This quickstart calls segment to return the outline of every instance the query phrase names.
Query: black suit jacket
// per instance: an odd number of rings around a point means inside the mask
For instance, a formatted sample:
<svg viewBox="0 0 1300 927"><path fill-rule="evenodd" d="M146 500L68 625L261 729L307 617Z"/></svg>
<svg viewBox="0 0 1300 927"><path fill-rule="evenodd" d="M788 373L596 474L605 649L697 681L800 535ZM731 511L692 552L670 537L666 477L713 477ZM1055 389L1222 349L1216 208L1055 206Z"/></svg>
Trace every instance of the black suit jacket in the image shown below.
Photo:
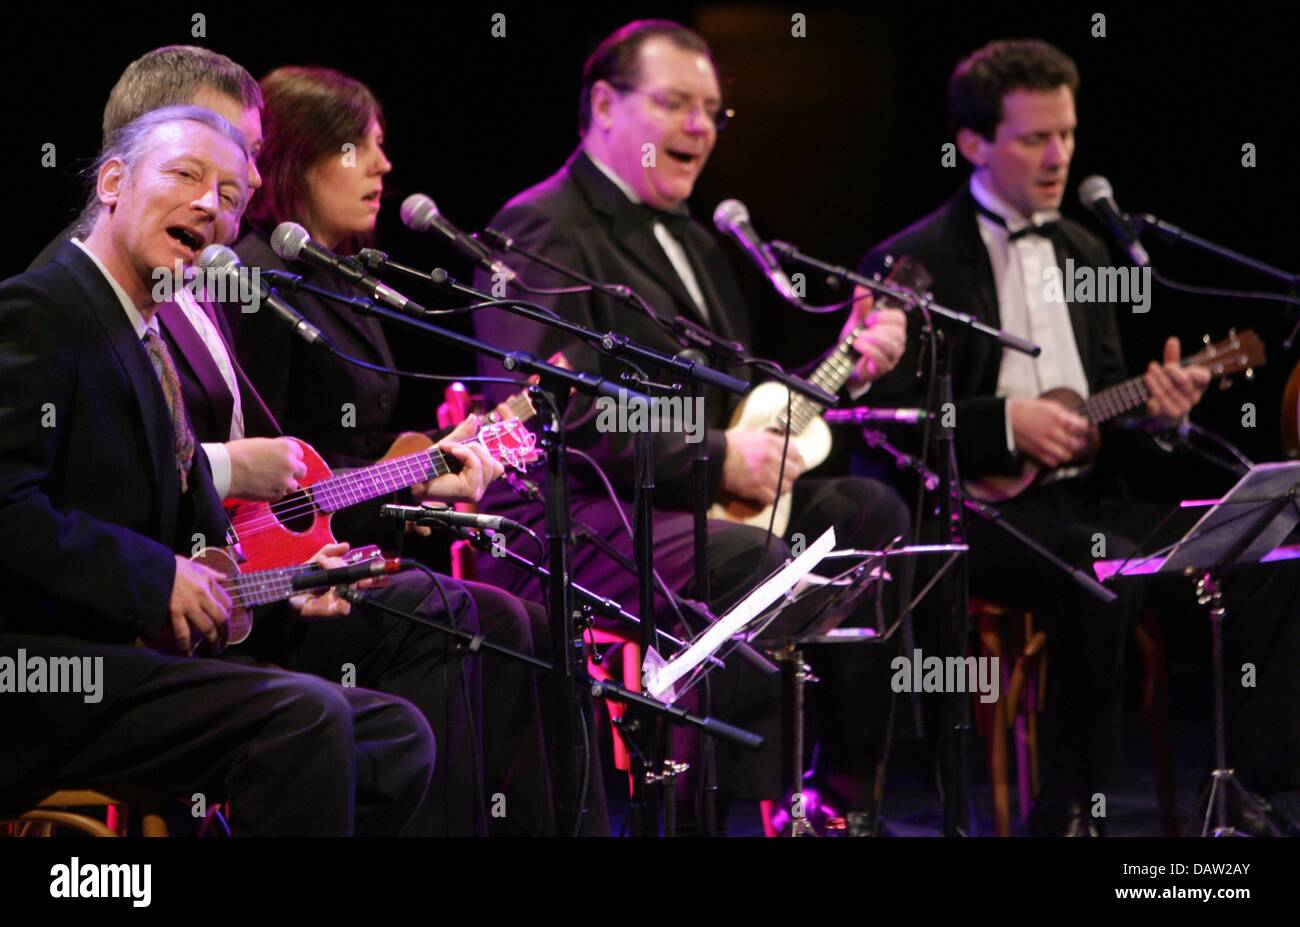
<svg viewBox="0 0 1300 927"><path fill-rule="evenodd" d="M333 468L352 468L368 465L384 454L398 434L389 427L399 396L400 379L340 361L318 347L306 344L268 310L245 314L238 306L227 305L225 314L233 334L239 362L274 418L287 433L308 441ZM379 322L304 292L295 292L290 298L293 305L344 353L391 369L395 363ZM266 235L252 230L234 246L244 266L300 273L308 282L329 289L343 289L345 285L322 272L297 263L290 267L272 252Z"/></svg>
<svg viewBox="0 0 1300 927"><path fill-rule="evenodd" d="M972 314L992 326L1000 327L1000 314L991 262L979 232L975 202L967 183L946 205L870 250L861 263L861 272L869 274L884 270L885 255L909 255L921 260L934 277L932 292L937 303ZM964 331L955 336L953 384L956 408L956 447L963 476L1013 471L1017 459L1007 450L1005 431L1005 399L995 396L1003 350L990 339ZM1107 303L1069 304L1069 313L1082 364L1091 393L1125 379L1125 367L1116 322L1116 306ZM921 346L921 319L915 313L909 318L907 350L896 368L873 385L866 400L880 407L925 405L928 385L928 369L918 376ZM1063 271L1069 258L1078 266L1099 267L1111 264L1106 246L1080 224L1062 218L1059 237L1055 243L1057 260Z"/></svg>
<svg viewBox="0 0 1300 927"><path fill-rule="evenodd" d="M493 218L490 226L511 236L522 247L606 283L627 285L638 293L665 319L683 315L698 323L706 323L653 232L652 225L583 152L576 153L557 174L513 198ZM748 318L737 283L717 241L701 224L691 221L683 243L709 308L709 328L727 339L747 343L751 339ZM597 371L614 380L629 369L559 332L499 310L483 310L473 315L477 336L498 346L532 352L543 359L561 349L577 369ZM511 289L512 294L548 305L567 319L602 332L612 330L670 355L682 350L680 345L636 309L593 293L540 298ZM599 460L620 494L630 497L634 483L633 436L623 433L599 433L595 427L598 411L590 397L573 397L566 416L566 437L572 446L585 449ZM681 434L655 434L656 508L689 508L691 447ZM731 397L711 390L707 394L710 485L715 493L720 483L725 451L724 431L736 403ZM516 255L506 260L531 287L571 287L574 282ZM479 362L483 374L503 375L499 362L488 359ZM479 288L490 292L492 281L482 272L475 278ZM574 479L586 480L588 467L574 468ZM489 391L499 398L511 390L503 387ZM732 370L733 374L745 378L745 370ZM645 371L654 380L659 372Z"/></svg>
<svg viewBox="0 0 1300 927"><path fill-rule="evenodd" d="M65 242L51 265L0 283L0 573L7 593L0 605L0 630L69 636L108 643L154 638L168 622L175 552L190 553L195 533L212 546L224 543L227 525L202 454L196 455L190 491L182 497L175 466L173 433L165 400L149 359L106 279L79 247Z"/></svg>

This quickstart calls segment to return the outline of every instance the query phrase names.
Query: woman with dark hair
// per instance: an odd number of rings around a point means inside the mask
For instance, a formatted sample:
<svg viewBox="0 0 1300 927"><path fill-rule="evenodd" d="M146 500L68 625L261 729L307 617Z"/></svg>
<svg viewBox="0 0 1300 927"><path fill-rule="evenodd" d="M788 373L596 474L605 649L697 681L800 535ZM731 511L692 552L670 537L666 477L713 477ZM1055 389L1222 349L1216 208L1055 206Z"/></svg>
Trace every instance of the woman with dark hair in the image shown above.
<svg viewBox="0 0 1300 927"><path fill-rule="evenodd" d="M278 224L289 220L303 225L315 241L340 254L351 254L372 240L386 176L393 167L383 152L384 120L379 103L366 85L340 72L325 68L281 67L263 78L265 142L258 159L263 182L247 213L250 229L234 247L245 265L300 273L306 281L332 290L346 290L346 283L302 264L286 265L270 248L270 235ZM399 394L399 378L344 363L296 338L283 322L266 312L243 314L230 312L239 361L286 432L309 441L333 469L371 465L388 451L399 432L391 425ZM483 659L482 713L485 795L504 794L508 814L489 819L493 831L540 833L554 828L537 684L532 671L513 661L487 656ZM476 604L481 631L492 641L530 654L547 640L544 610L488 585L462 583ZM301 291L293 296L293 305L345 353L387 368L396 366L381 323ZM378 500L342 511L334 521L339 533L354 543L393 541L377 523ZM594 765L585 831L604 834L608 829L598 765ZM346 658L348 641L326 641L316 658L321 664ZM441 745L440 721L430 718Z"/></svg>

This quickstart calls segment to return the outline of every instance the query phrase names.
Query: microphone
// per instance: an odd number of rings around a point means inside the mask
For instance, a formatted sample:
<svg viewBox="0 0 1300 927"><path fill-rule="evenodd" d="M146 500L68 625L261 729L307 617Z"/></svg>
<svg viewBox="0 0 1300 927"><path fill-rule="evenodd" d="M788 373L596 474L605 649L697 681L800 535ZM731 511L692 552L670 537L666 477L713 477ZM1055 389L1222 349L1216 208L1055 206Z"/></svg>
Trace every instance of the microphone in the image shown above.
<svg viewBox="0 0 1300 927"><path fill-rule="evenodd" d="M319 344L332 352L336 350L335 346L318 328L308 321L294 308L283 300L274 289L262 286L259 280L260 301L271 308L274 313L290 325L295 334L311 344ZM203 249L198 258L197 265L204 274L223 275L230 279L237 277L241 268L241 263L236 253L228 247L220 244L212 244Z"/></svg>
<svg viewBox="0 0 1300 927"><path fill-rule="evenodd" d="M735 199L728 199L719 204L713 213L713 221L718 231L733 238L759 267L782 297L796 305L800 305L800 301L794 293L793 285L770 248L759 236L751 224L748 211L743 203Z"/></svg>
<svg viewBox="0 0 1300 927"><path fill-rule="evenodd" d="M926 410L912 408L880 408L858 407L847 409L831 409L824 412L823 417L826 422L832 424L849 424L871 422L888 422L910 424L919 424L932 417Z"/></svg>
<svg viewBox="0 0 1300 927"><path fill-rule="evenodd" d="M290 580L292 589L296 591L309 590L349 584L375 577L393 574L410 567L409 561L397 558L374 560L338 568L321 569L295 575Z"/></svg>
<svg viewBox="0 0 1300 927"><path fill-rule="evenodd" d="M301 260L311 265L339 275L366 291L375 299L400 310L406 309L410 300L372 276L355 260L343 257L313 241L305 228L297 223L285 222L277 226L271 236L271 247L275 254L283 260L292 261Z"/></svg>
<svg viewBox="0 0 1300 927"><path fill-rule="evenodd" d="M493 274L503 276L507 283L516 279L515 272L499 261L493 259L490 250L478 240L466 234L440 214L434 201L427 195L415 192L405 199L400 208L400 218L405 226L415 232L426 232L432 229L444 236L456 250Z"/></svg>
<svg viewBox="0 0 1300 927"><path fill-rule="evenodd" d="M458 526L494 531L520 527L518 522L508 517L475 513L461 512L439 503L417 506L390 504L381 507L381 517L400 520L411 523L438 526Z"/></svg>
<svg viewBox="0 0 1300 927"><path fill-rule="evenodd" d="M1134 264L1140 267L1147 267L1150 263L1149 256L1116 204L1112 187L1107 179L1096 174L1083 180L1079 187L1079 198L1082 205L1094 213L1107 227L1110 233L1124 249Z"/></svg>

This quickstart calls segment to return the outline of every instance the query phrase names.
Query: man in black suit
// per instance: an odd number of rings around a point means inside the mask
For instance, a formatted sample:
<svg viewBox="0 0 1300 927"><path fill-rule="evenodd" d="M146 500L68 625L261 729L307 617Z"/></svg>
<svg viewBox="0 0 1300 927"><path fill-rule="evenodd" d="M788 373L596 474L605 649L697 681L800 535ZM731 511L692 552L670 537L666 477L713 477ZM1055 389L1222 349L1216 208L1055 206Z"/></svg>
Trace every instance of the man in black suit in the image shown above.
<svg viewBox="0 0 1300 927"><path fill-rule="evenodd" d="M963 479L1014 472L1026 458L1051 471L1073 460L1090 439L1089 423L1069 408L1037 397L1051 389L1065 386L1085 397L1126 378L1114 302L1067 304L1047 286L1053 270L1109 266L1107 247L1082 226L1058 214L1075 145L1077 71L1071 59L1044 42L1028 40L990 43L957 65L949 84L950 117L958 148L974 170L948 204L870 251L860 269L868 274L883 270L886 256L919 258L932 274L934 299L1043 346L1041 357L1030 359L964 330L952 336L957 459ZM968 517L972 591L1032 606L1048 631L1052 672L1042 750L1043 786L1030 826L1039 833L1086 833L1094 795L1114 781L1121 754L1124 637L1141 604L1138 589L1120 583L1118 603L1104 608L1038 562L1015 542L977 518ZM1070 562L1090 565L1103 535L1107 557L1124 558L1166 512L1118 498L1115 488L1074 467L998 507L1005 518ZM1178 340L1169 338L1162 361L1147 369L1148 414L1180 419L1195 405L1209 381L1203 368L1180 369ZM907 352L894 370L875 384L868 399L883 406L925 406L929 382L917 372L922 344L919 316L911 318Z"/></svg>
<svg viewBox="0 0 1300 927"><path fill-rule="evenodd" d="M585 65L580 101L580 148L557 174L512 199L489 223L525 248L601 281L630 286L665 320L682 317L727 339L747 343L751 336L750 320L725 255L710 233L689 217L685 203L718 138L724 107L711 53L701 36L673 22L650 20L630 23L604 39ZM707 417L694 434L654 433L654 552L656 569L677 593L693 592L691 441L701 440L707 449L709 501L728 495L766 505L792 489L794 513L785 536L768 539L764 528L711 520L708 547L710 589L714 611L724 611L790 555L786 540L812 541L833 524L841 547L879 548L908 531L905 506L888 488L869 480L801 478L804 464L795 450L782 463L784 439L774 431L728 428L735 399L710 390L706 397ZM601 545L630 559L633 544L593 468L582 458L570 460L572 519L605 544L579 544L574 553L574 578L634 609L637 600L636 576L612 562ZM575 367L616 379L628 368L554 330L494 309L474 313L476 331L485 341L545 357L562 350ZM600 410L587 396L568 399L565 438L602 467L626 512L634 486L634 435L602 427ZM566 318L601 332L611 330L671 355L682 346L644 314L615 301L590 293L538 298L518 290L520 296L545 303ZM777 703L769 681L745 679L754 672L745 667L714 689L714 708L736 707L730 721L766 730L771 751L779 748L773 727ZM859 389L892 366L903 349L903 314L882 310L854 345L863 356L854 374ZM779 792L775 764L741 765L719 750L720 783L737 797L774 799ZM862 662L858 653L836 672L845 705L831 713L844 722L843 740L857 747L869 740L858 683L848 681ZM534 524L542 523L541 506L520 502L501 490L485 498L485 507ZM510 259L530 288L571 287L573 282L535 263ZM485 578L518 590L529 585L486 556L481 563ZM479 288L491 291L497 282L481 274ZM500 375L500 365L486 361L482 372ZM741 695L732 703L731 687L739 682Z"/></svg>
<svg viewBox="0 0 1300 927"><path fill-rule="evenodd" d="M0 291L0 569L9 593L0 614L0 650L42 660L64 657L103 658L103 690L95 700L72 693L7 692L0 706L6 748L0 756L0 782L15 798L40 787L134 785L234 798L232 824L238 832L274 834L426 833L429 825L433 743L427 724L411 705L387 695L332 685L312 677L189 656L195 643L221 644L232 603L213 572L181 556L197 543L222 543L227 529L205 456L196 452L173 361L158 332L152 291L156 270L190 264L204 243L232 233L248 193L248 153L243 136L220 117L200 107L171 107L146 115L121 131L101 155L86 242L63 243L51 265L5 282ZM347 603L329 594L296 600L303 617L345 615Z"/></svg>

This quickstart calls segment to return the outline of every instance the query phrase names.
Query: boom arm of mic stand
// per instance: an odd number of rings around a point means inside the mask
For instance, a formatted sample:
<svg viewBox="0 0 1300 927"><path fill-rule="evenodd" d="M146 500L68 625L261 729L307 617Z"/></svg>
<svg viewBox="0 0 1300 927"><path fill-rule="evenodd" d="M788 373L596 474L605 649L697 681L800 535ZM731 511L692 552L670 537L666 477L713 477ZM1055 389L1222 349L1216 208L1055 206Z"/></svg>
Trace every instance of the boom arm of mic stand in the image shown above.
<svg viewBox="0 0 1300 927"><path fill-rule="evenodd" d="M600 333L559 317L539 306L520 300L496 299L458 281L442 268L435 268L426 278L435 286L481 302L491 303L531 321L564 331L611 354L626 356L637 362L645 362L678 375L682 380L695 381L739 395L745 395L752 386L748 382L718 371L699 363L656 351L615 332Z"/></svg>
<svg viewBox="0 0 1300 927"><path fill-rule="evenodd" d="M710 717L701 717L674 705L667 704L612 682L588 679L577 680L578 685L589 685L593 696L642 706L673 721L695 728L706 734L752 749L760 749L764 742L764 738ZM480 635L475 635L429 618L398 609L380 601L367 597L364 591L348 590L343 595L352 603L429 626L455 639L472 653L488 650L545 672L553 672L553 666L543 660L494 643Z"/></svg>
<svg viewBox="0 0 1300 927"><path fill-rule="evenodd" d="M574 594L597 613L632 629L640 629L641 623L639 619L625 610L616 602L586 588L573 581L570 586ZM495 555L504 557L507 562L545 583L551 574L547 568L505 548ZM486 552L494 550L491 543L484 533L457 526L446 529L455 536L467 541L477 549ZM665 650L680 650L687 644L668 632L657 630L658 639L666 645ZM725 664L715 657L711 659L711 664L718 668L724 668Z"/></svg>
<svg viewBox="0 0 1300 927"><path fill-rule="evenodd" d="M1126 214L1124 218L1136 234L1140 234L1148 228L1174 244L1184 243L1275 279L1292 287L1300 286L1300 274L1294 274L1215 243L1186 231L1151 214Z"/></svg>
<svg viewBox="0 0 1300 927"><path fill-rule="evenodd" d="M846 280L909 305L921 308L961 326L993 339L1005 347L1033 357L1042 353L1038 345L988 325L972 315L944 307L926 296L871 279L840 266L829 264L804 254L796 247L786 242L772 241L769 246L791 260L804 264L820 271Z"/></svg>
<svg viewBox="0 0 1300 927"><path fill-rule="evenodd" d="M501 251L516 253L553 271L646 314L687 349L696 349L704 352L720 362L727 362L731 365L752 362L742 344L721 338L702 326L680 316L666 321L661 319L629 287L602 283L574 270L517 245L512 238L494 229L487 229L483 234L492 240ZM833 407L838 401L835 395L804 379L784 372L763 367L764 372L794 391L824 406Z"/></svg>
<svg viewBox="0 0 1300 927"><path fill-rule="evenodd" d="M389 321L469 351L499 359L508 370L522 370L540 375L544 381L558 381L579 392L589 395L600 395L616 400L621 398L649 401L649 396L592 373L568 370L541 360L526 352L506 350L434 324L418 315L427 310L413 301L408 301L408 309L400 310L385 306L363 297L353 297L303 283L293 284L290 279L293 275L284 276L277 273L276 278L284 285L305 290L349 307L362 314Z"/></svg>
<svg viewBox="0 0 1300 927"><path fill-rule="evenodd" d="M1067 574L1072 581L1087 593L1105 604L1110 604L1116 600L1117 594L1083 571L1065 562L1006 520L1002 513L962 493L962 502L967 509L1010 535L1027 548L1061 572Z"/></svg>

